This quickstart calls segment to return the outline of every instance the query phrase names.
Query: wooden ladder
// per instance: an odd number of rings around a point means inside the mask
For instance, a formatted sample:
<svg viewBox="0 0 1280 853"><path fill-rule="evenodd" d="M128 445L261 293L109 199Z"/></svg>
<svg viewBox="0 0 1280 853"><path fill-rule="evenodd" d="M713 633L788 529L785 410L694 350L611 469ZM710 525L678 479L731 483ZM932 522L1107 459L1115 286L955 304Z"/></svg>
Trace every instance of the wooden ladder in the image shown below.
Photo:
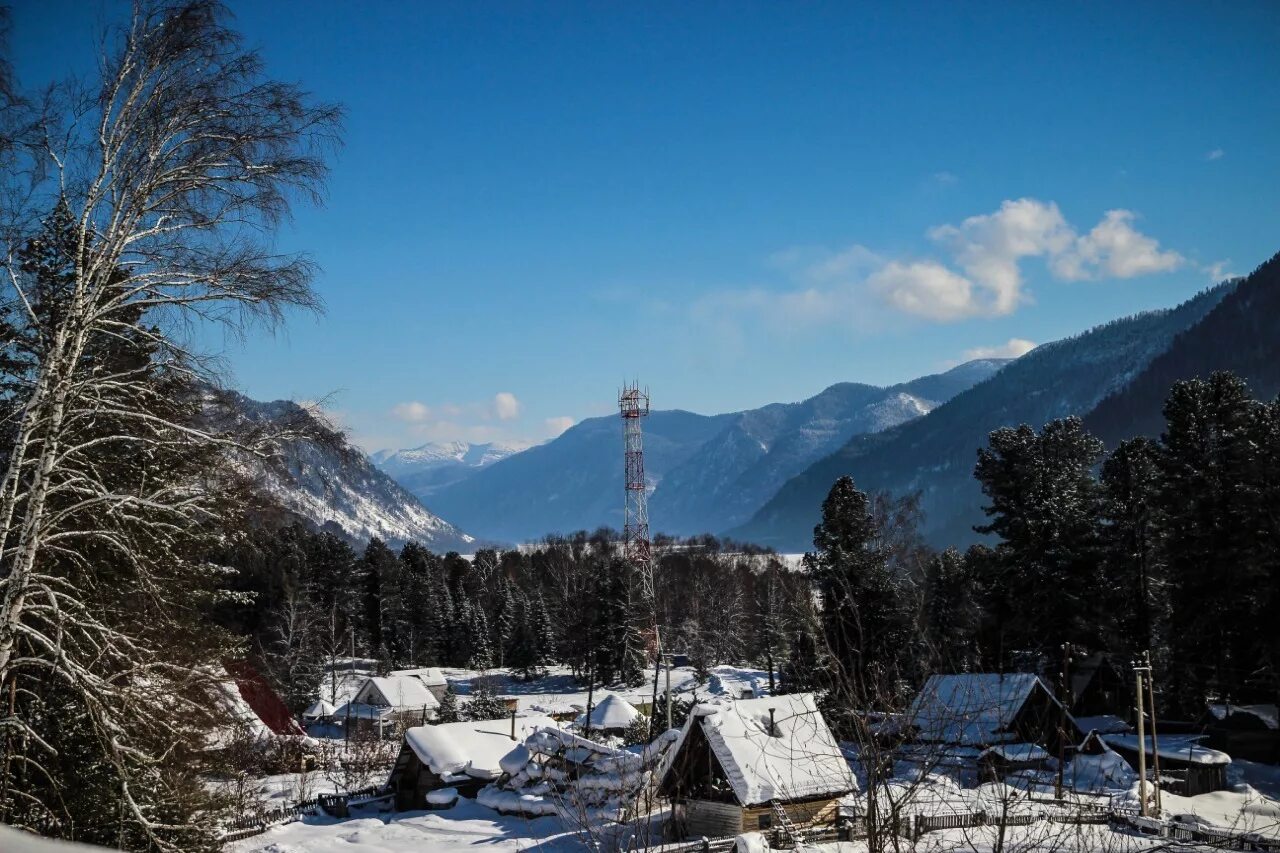
<svg viewBox="0 0 1280 853"><path fill-rule="evenodd" d="M769 800L773 815L775 827L780 829L792 847L798 845L800 840L798 831L782 804L777 798Z"/></svg>

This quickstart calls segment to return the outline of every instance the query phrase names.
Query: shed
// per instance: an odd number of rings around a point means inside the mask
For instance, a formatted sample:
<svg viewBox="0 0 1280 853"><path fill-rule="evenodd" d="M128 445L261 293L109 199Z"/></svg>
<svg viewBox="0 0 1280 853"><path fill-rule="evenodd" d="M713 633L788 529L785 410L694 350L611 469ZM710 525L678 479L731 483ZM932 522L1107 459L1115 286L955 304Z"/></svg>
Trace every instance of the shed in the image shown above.
<svg viewBox="0 0 1280 853"><path fill-rule="evenodd" d="M332 717L336 709L334 705L322 699L317 699L303 712L302 717L305 722L317 722Z"/></svg>
<svg viewBox="0 0 1280 853"><path fill-rule="evenodd" d="M776 805L797 828L835 822L839 799L855 789L856 783L832 733L818 710L812 694L796 694L720 704L695 705L674 748L668 754L660 771L659 793L671 799L677 834L689 837L730 836L773 827Z"/></svg>
<svg viewBox="0 0 1280 853"><path fill-rule="evenodd" d="M1207 743L1212 747L1226 752L1235 758L1266 763L1280 763L1280 713L1274 704L1237 705L1224 703L1210 703L1201 721L1204 730L1209 736Z"/></svg>
<svg viewBox="0 0 1280 853"><path fill-rule="evenodd" d="M1194 796L1227 788L1226 771L1231 762L1231 757L1225 753L1202 745L1205 735L1165 735L1158 737L1161 777L1171 777L1178 783L1172 786L1174 792L1187 796ZM1101 739L1125 760L1135 770L1138 766L1139 743L1136 735L1104 735ZM1152 772L1154 752L1151 736L1143 738L1142 750L1145 754L1148 772Z"/></svg>
<svg viewBox="0 0 1280 853"><path fill-rule="evenodd" d="M417 726L407 730L388 783L395 794L396 809L401 810L426 808L429 791L455 787L461 796L474 797L479 789L503 775L502 759L538 728L555 727L555 722L547 717L535 716Z"/></svg>
<svg viewBox="0 0 1280 853"><path fill-rule="evenodd" d="M1012 774L1027 771L1037 771L1045 768L1051 761L1051 755L1039 745L1024 743L998 744L987 748L979 754L978 761L984 778L991 780L1001 780Z"/></svg>
<svg viewBox="0 0 1280 853"><path fill-rule="evenodd" d="M906 713L906 722L916 741L950 746L985 747L1003 743L1026 743L1041 746L1052 754L1070 750L1085 737L1072 716L1037 675L1026 673L998 674L989 672L930 676Z"/></svg>

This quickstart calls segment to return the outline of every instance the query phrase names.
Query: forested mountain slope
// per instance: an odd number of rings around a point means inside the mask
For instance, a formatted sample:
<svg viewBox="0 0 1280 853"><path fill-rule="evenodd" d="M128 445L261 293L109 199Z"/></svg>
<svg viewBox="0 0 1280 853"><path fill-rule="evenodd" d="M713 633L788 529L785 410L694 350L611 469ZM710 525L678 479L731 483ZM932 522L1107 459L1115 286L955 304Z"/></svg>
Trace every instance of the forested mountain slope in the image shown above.
<svg viewBox="0 0 1280 853"><path fill-rule="evenodd" d="M1216 371L1231 371L1246 381L1257 399L1273 399L1280 391L1280 254L1276 255L1239 282L1202 321L1176 336L1167 350L1156 358L1128 385L1104 399L1086 418L1086 427L1112 447L1121 440L1135 435L1158 436L1163 426L1162 407L1171 387L1177 380L1207 376Z"/></svg>
<svg viewBox="0 0 1280 853"><path fill-rule="evenodd" d="M290 441L279 458L257 464L256 474L271 497L289 513L317 527L325 527L358 544L375 536L395 546L412 540L438 551L473 549L475 540L424 507L419 500L372 464L367 456L326 424L320 422L291 401L261 402L236 394L237 407L243 417L251 422L305 419L308 429L322 439Z"/></svg>
<svg viewBox="0 0 1280 853"><path fill-rule="evenodd" d="M1176 335L1194 326L1219 304L1233 286L1225 282L1176 307L1120 319L1070 338L1041 346L925 416L877 434L856 436L840 450L820 460L788 482L747 523L727 532L731 537L787 550L807 548L823 497L838 477L851 474L860 489L903 495L919 490L926 516L922 532L934 545L964 544L977 538L970 528L981 520L981 493L972 473L977 449L985 444L988 433L999 427L1027 423L1037 427L1054 418L1086 414L1107 396L1125 387L1171 344Z"/></svg>

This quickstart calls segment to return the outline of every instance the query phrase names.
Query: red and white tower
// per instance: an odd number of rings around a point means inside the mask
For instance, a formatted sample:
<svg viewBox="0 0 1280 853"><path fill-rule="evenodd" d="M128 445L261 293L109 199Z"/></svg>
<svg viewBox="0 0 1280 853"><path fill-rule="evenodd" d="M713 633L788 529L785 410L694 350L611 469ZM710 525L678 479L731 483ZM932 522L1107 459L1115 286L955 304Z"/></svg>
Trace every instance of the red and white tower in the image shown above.
<svg viewBox="0 0 1280 853"><path fill-rule="evenodd" d="M647 602L652 602L653 591L650 570L651 550L643 453L641 419L649 414L650 403L647 388L642 392L636 383L622 388L619 398L620 413L624 424L625 497L623 539L624 555L642 575Z"/></svg>

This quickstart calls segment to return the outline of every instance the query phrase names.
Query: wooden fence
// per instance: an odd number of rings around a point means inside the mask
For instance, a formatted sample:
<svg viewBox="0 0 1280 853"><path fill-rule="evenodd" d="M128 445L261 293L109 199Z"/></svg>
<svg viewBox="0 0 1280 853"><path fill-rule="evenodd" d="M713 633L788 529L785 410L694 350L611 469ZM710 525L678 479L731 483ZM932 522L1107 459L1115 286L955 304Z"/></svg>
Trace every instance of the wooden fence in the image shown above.
<svg viewBox="0 0 1280 853"><path fill-rule="evenodd" d="M266 831L270 827L290 823L299 819L304 815L319 812L336 817L346 817L353 802L367 802L389 796L385 786L370 786L345 793L321 794L314 798L271 809L262 809L240 815L228 823L220 840L225 843L251 837Z"/></svg>

